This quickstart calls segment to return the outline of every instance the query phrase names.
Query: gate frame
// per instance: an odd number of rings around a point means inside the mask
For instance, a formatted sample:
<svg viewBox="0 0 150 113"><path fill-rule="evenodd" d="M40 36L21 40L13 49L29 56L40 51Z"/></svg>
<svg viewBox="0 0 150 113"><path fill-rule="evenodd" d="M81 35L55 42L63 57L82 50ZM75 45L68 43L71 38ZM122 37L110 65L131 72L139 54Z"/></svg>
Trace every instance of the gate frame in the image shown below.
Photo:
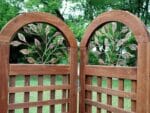
<svg viewBox="0 0 150 113"><path fill-rule="evenodd" d="M114 22L118 22L122 23L127 26L131 29L135 37L138 44L138 52L137 63L138 61L137 68L137 90L136 94L137 98L136 103L137 101L136 109L136 113L148 113L150 112L149 108L150 110L150 91L149 87L150 83L149 84L150 77L149 79L150 73L150 66L149 62L150 56L150 37L146 28L140 19L132 14L126 11L116 10L112 11L106 12L99 16L94 20L92 22L88 27L84 34L83 38L81 42L80 49L80 55L81 60L80 69L80 82L81 86L80 97L80 105L79 110L80 108L80 113L85 113L85 72L86 66L88 62L88 58L87 49L90 39L94 32L99 28L108 23Z"/></svg>
<svg viewBox="0 0 150 113"><path fill-rule="evenodd" d="M40 23L46 23L51 25L55 27L61 31L64 36L64 37L67 41L69 45L68 44L69 50L69 65L70 83L70 98L71 96L70 105L70 113L76 113L77 105L77 90L76 86L77 72L77 44L73 34L66 24L61 20L53 15L52 15L48 13L36 12L32 12L34 13L24 13L14 18L4 27L0 33L0 75L0 81L1 79L0 85L0 89L4 89L2 90L0 90L0 100L1 104L0 111L3 113L7 113L8 109L8 78L10 67L9 58L9 54L10 42L19 29L28 24L37 22Z"/></svg>

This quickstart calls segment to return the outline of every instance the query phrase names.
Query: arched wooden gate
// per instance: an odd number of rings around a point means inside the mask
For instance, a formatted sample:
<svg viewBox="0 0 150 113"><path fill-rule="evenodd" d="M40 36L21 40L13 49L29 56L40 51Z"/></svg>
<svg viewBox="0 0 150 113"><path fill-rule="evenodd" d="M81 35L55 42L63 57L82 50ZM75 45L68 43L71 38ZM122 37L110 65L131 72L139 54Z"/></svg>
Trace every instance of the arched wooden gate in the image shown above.
<svg viewBox="0 0 150 113"><path fill-rule="evenodd" d="M0 33L0 97L0 113L8 113L6 112L14 113L14 109L23 109L23 113L29 113L29 107L37 107L37 113L42 113L42 107L46 105L50 105L50 113L54 113L54 109L55 104L62 104L62 113L76 113L77 98L76 97L77 93L76 89L77 61L77 46L76 42L72 33L64 23L60 20L54 16L49 14L43 13L25 13L15 18L7 24L4 28ZM81 90L80 95L80 113L92 113L92 106L95 106L97 109L97 113L101 113L101 109L105 109L109 113L149 113L149 102L150 98L149 87L149 54L150 56L149 49L149 36L142 22L138 18L131 14L127 12L123 11L112 11L103 14L95 19L89 26L85 33L84 37L81 43L80 52L81 50L80 81ZM27 24L35 22L47 23L52 25L59 29L63 34L68 42L69 56L69 65L48 65L40 64L34 65L24 64L9 64L9 52L10 42L17 31L22 27ZM98 28L110 22L115 22L120 22L128 26L133 32L135 36L138 43L138 57L137 61L138 63L137 67L123 67L101 66L88 65L87 61L88 61L87 49L90 39L92 35L96 30ZM24 87L15 87L15 77L20 75L24 75L25 85ZM132 107L131 111L127 111L123 109L123 98L130 98L131 100ZM132 80L132 92L125 92L123 87L124 79ZM29 86L29 82L30 80L29 75L37 75L39 84L37 87ZM24 103L15 103L14 99L15 93L22 92L24 93ZM51 76L51 86L42 86L43 77L40 75L44 75L47 74ZM29 102L29 93L33 91L38 92L38 102ZM55 77L58 73L64 76L63 78L64 84L60 86L55 85ZM46 101L41 99L42 91L51 91L52 95L50 100ZM112 78L119 78L119 90L112 90ZM54 94L55 90L63 90L63 98L58 100L54 98ZM114 107L111 105L112 97L113 95L119 98L118 102L120 106ZM108 78L107 84L108 88L102 88L101 85L102 77ZM98 86L92 86L91 81L91 77L96 76L98 81ZM107 94L107 104L101 103L101 93ZM97 92L97 101L94 101L91 99L92 91ZM67 97L67 91L69 92Z"/></svg>
<svg viewBox="0 0 150 113"><path fill-rule="evenodd" d="M80 113L92 113L92 108L93 106L97 108L97 113L101 113L101 109L103 109L107 111L107 113L149 113L149 80L149 46L148 46L150 38L149 39L148 33L145 28L144 25L138 18L131 14L125 11L111 11L103 14L98 17L91 23L87 29L81 42L80 50L81 52L80 79L81 83L80 102ZM86 62L88 62L88 53L87 55L88 45L91 37L94 32L100 27L111 22L119 22L124 24L130 28L133 32L136 38L136 40L138 44L138 52L137 67L123 67L103 66L98 66L90 65ZM132 84L132 91L130 92L125 92L124 89L124 80L127 80L125 79L131 80ZM123 103L124 98L128 98L131 99L131 111L128 111L124 110L124 101ZM113 90L112 87L112 78L118 78L119 80L119 89L117 90ZM114 107L110 104L112 104L112 96L116 96L119 98L118 101L118 107ZM101 95L102 93L107 95L107 104L101 103ZM106 77L107 79L107 88L103 88L101 83L102 81L102 77ZM95 76L96 78L97 76L97 82L98 80L97 86L93 86L91 82L91 78ZM92 98L92 92L97 92L97 101L93 101Z"/></svg>
<svg viewBox="0 0 150 113"><path fill-rule="evenodd" d="M45 13L25 13L18 16L9 22L0 33L0 87L0 112L3 113L15 113L15 109L23 109L23 113L29 113L29 108L32 107L37 107L37 113L42 113L42 107L46 105L50 106L50 113L54 113L55 112L55 108L54 108L56 104L62 104L62 113L76 113L76 106L77 104L76 99L77 101L76 97L77 91L76 93L77 61L77 44L72 32L69 29L66 24L65 24L59 19L52 15ZM27 64L9 64L9 52L10 42L17 31L25 25L32 23L36 23L34 22L46 23L52 25L57 28L62 32L68 43L69 55L69 64L67 65L53 65L35 64L37 65L31 64L33 65ZM27 86L21 87L15 87L15 77L20 75L24 75L25 85ZM38 83L39 83L37 87L32 86L28 86L30 81L29 75L37 75L38 77ZM44 74L52 76L51 77L51 85L49 86L42 86L43 77L40 75L46 75ZM19 93L17 92L23 92L24 94L24 103L15 103L15 93ZM38 92L38 101L36 102L30 102L29 99L29 93L33 91ZM55 85L55 76L59 74L63 76L63 85L57 86L59 85ZM46 101L42 99L42 92L44 91L51 91L51 99ZM63 95L62 99L55 99L55 90L61 90L63 91ZM8 84L8 80L9 82L9 87Z"/></svg>

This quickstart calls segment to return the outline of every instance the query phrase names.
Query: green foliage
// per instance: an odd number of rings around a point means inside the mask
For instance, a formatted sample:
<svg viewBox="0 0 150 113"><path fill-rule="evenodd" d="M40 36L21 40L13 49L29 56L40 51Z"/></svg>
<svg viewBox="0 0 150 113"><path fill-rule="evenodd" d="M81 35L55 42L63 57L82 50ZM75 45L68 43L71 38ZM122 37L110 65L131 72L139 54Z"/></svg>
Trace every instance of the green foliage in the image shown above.
<svg viewBox="0 0 150 113"><path fill-rule="evenodd" d="M97 59L98 61L99 59L99 64L106 65L114 65L127 66L125 65L131 66L135 66L136 64L136 56L137 52L136 43L134 36L131 32L127 27L123 27L123 25L121 24L112 23L105 25L105 26L98 30L96 32L93 36L93 38L90 43L89 51L90 55L89 63L92 64L93 64L93 61L96 61L95 64L97 64ZM93 57L93 55L94 54L99 57ZM94 60L90 60L93 58L94 58ZM91 52L93 53L92 55Z"/></svg>
<svg viewBox="0 0 150 113"><path fill-rule="evenodd" d="M0 28L1 30L3 26L12 18L16 16L19 11L19 8L16 7L11 4L10 4L4 0L0 0Z"/></svg>
<svg viewBox="0 0 150 113"><path fill-rule="evenodd" d="M21 62L35 63L42 64L49 64L62 63L66 64L68 61L68 54L65 41L64 42L64 38L60 32L58 31L53 27L49 25L41 24L43 23L39 23L37 24L30 24L24 27L22 32L17 34L17 36L14 41L11 42L12 47L16 47L21 46L20 50L18 51L23 55L22 58L23 58Z"/></svg>
<svg viewBox="0 0 150 113"><path fill-rule="evenodd" d="M61 1L59 0L29 0L24 3L26 8L30 10L28 11L41 11L55 13L55 11L59 9L61 6Z"/></svg>

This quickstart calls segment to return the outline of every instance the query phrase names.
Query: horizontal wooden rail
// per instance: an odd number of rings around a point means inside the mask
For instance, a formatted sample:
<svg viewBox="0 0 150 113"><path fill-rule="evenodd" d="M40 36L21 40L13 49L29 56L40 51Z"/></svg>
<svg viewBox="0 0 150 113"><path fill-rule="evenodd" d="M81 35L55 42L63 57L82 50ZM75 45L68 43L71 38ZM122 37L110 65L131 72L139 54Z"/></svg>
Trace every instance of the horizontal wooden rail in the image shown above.
<svg viewBox="0 0 150 113"><path fill-rule="evenodd" d="M56 90L70 89L70 86L68 85L56 85L58 86L54 85L50 85L52 86L33 86L19 87L10 87L9 89L9 93L23 92L27 92L36 91L43 91Z"/></svg>
<svg viewBox="0 0 150 113"><path fill-rule="evenodd" d="M102 66L90 65L86 65L85 68L85 74L88 75L92 76L90 75L101 76L115 78L120 78L132 80L137 80L137 68L135 67L122 67L106 66Z"/></svg>
<svg viewBox="0 0 150 113"><path fill-rule="evenodd" d="M89 91L94 91L100 93L104 93L110 95L121 97L127 98L131 98L132 100L136 100L136 93L131 93L117 90L115 90L108 88L103 88L89 85L87 85L86 84L85 89Z"/></svg>
<svg viewBox="0 0 150 113"><path fill-rule="evenodd" d="M37 64L10 64L10 68L9 75L17 75L21 74L28 75L35 75L50 74L69 74L69 65L53 65Z"/></svg>
<svg viewBox="0 0 150 113"><path fill-rule="evenodd" d="M49 105L61 104L70 103L70 99L61 99L59 100L51 100L45 101L31 102L20 103L16 104L12 104L8 105L9 110L11 110L23 108L36 107L40 106Z"/></svg>
<svg viewBox="0 0 150 113"><path fill-rule="evenodd" d="M135 112L125 111L124 109L113 107L114 106L104 104L100 102L95 102L91 100L87 99L85 99L85 103L89 105L90 105L100 108L107 110L111 112L118 113L133 113Z"/></svg>

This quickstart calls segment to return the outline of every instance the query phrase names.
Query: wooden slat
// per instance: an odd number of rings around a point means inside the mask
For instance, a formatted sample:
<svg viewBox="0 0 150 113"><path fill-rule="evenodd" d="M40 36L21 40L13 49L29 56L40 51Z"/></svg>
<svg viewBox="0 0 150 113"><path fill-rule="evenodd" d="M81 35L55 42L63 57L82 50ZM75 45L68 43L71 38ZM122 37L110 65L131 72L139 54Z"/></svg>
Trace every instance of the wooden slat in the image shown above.
<svg viewBox="0 0 150 113"><path fill-rule="evenodd" d="M68 84L68 78L69 80L68 75L64 76L63 77L63 85ZM63 91L62 98L64 99L69 98L67 96L67 92L68 92L65 88ZM67 104L62 104L62 112L67 112Z"/></svg>
<svg viewBox="0 0 150 113"><path fill-rule="evenodd" d="M69 106L69 112L72 113L77 113L77 65L78 59L77 61L78 57L78 48L76 48L70 47L69 50L69 54L70 54L69 58L70 68L70 84L71 86L70 91L70 95L69 95L71 98L71 104Z"/></svg>
<svg viewBox="0 0 150 113"><path fill-rule="evenodd" d="M25 92L24 95L24 102L29 102L30 93L29 92ZM29 86L30 84L30 76L25 76L25 86ZM29 113L29 108L24 108L24 113Z"/></svg>
<svg viewBox="0 0 150 113"><path fill-rule="evenodd" d="M9 47L8 43L1 43L0 41L0 111L1 113L5 113L9 112L7 111L8 105L7 107L8 103L8 72L9 68L8 70L9 66L8 68L9 60L8 61L9 57ZM2 37L4 36L0 36L0 40Z"/></svg>
<svg viewBox="0 0 150 113"><path fill-rule="evenodd" d="M56 76L55 75L51 75L51 85L55 85L56 80ZM51 90L50 94L51 92L50 96L50 99L55 99L55 90ZM55 105L51 105L50 108L50 113L54 113L55 111Z"/></svg>
<svg viewBox="0 0 150 113"><path fill-rule="evenodd" d="M85 97L85 66L88 62L87 48L80 48L80 88L81 88L80 92L79 107L79 113L85 113L85 101L84 103Z"/></svg>
<svg viewBox="0 0 150 113"><path fill-rule="evenodd" d="M89 85L86 85L85 88L86 90L93 91L101 93L104 93L110 95L118 96L119 97L130 98L134 100L136 100L136 94L134 93L130 93L122 91L116 90L105 88L98 87Z"/></svg>
<svg viewBox="0 0 150 113"><path fill-rule="evenodd" d="M150 61L147 61L147 44L145 43L139 43L138 46L138 63L137 78L137 98L136 109L136 113L146 113L150 112L148 110L149 106L147 106L148 101L147 99L149 98L148 91L148 87L150 86L147 86L149 81L149 76L147 72L147 63Z"/></svg>
<svg viewBox="0 0 150 113"><path fill-rule="evenodd" d="M100 87L102 86L102 77L97 77L97 86ZM97 93L97 101L100 102L102 101L102 94L98 92ZM97 113L101 113L101 108L97 107Z"/></svg>
<svg viewBox="0 0 150 113"><path fill-rule="evenodd" d="M93 106L98 107L103 109L107 109L105 110L116 113L133 113L135 112L130 112L122 109L120 108L113 107L110 105L103 104L100 102L95 102L88 99L85 99L85 103L90 105ZM88 111L87 113L89 113ZM90 111L90 113L91 113L91 112Z"/></svg>
<svg viewBox="0 0 150 113"><path fill-rule="evenodd" d="M119 97L118 107L123 108L124 108L124 98L123 97ZM119 90L122 91L124 90L124 80L123 79L119 79Z"/></svg>
<svg viewBox="0 0 150 113"><path fill-rule="evenodd" d="M90 99L92 99L92 91L91 90L87 90L85 94L85 98ZM92 113L92 106L90 105L86 105L85 108L85 112ZM86 79L86 84L91 85L92 85L92 77L87 76Z"/></svg>
<svg viewBox="0 0 150 113"><path fill-rule="evenodd" d="M86 65L85 71L86 73L86 75L90 75L101 76L107 77L118 78L128 79L135 80L137 79L137 68L131 67L121 67L105 66L99 66L91 65L93 66L89 65Z"/></svg>
<svg viewBox="0 0 150 113"><path fill-rule="evenodd" d="M9 87L15 87L16 76L15 75L10 77L9 78ZM11 92L9 95L9 102L10 104L15 102L15 92ZM14 113L15 111L14 110L10 110L9 113Z"/></svg>
<svg viewBox="0 0 150 113"><path fill-rule="evenodd" d="M136 100L131 100L131 111L136 112ZM136 93L136 87L137 89L136 85L136 81L132 81L132 89L131 89L133 93Z"/></svg>
<svg viewBox="0 0 150 113"><path fill-rule="evenodd" d="M112 78L107 78L107 88L110 89L112 88ZM107 103L108 105L112 105L112 96L108 94L107 97ZM112 113L109 111L107 111L107 113Z"/></svg>
<svg viewBox="0 0 150 113"><path fill-rule="evenodd" d="M51 74L69 74L69 66L67 65L51 65L35 64L10 64L10 68L9 75L21 75L19 74L28 75L36 75Z"/></svg>
<svg viewBox="0 0 150 113"><path fill-rule="evenodd" d="M43 75L39 75L38 78L38 86L43 86ZM42 101L43 97L43 91L38 91L38 101ZM37 111L37 113L42 113L42 110L43 106L42 108L43 104L42 106L38 106Z"/></svg>
<svg viewBox="0 0 150 113"><path fill-rule="evenodd" d="M35 107L47 105L53 105L57 104L70 103L70 99L62 99L58 100L53 100L43 101L33 102L29 102L14 104L9 104L9 110L20 109L24 108Z"/></svg>
<svg viewBox="0 0 150 113"><path fill-rule="evenodd" d="M9 93L23 92L27 92L38 91L43 91L56 90L69 89L70 89L70 85L53 85L49 86L36 86L38 87L33 86L19 87L10 87L9 89Z"/></svg>

